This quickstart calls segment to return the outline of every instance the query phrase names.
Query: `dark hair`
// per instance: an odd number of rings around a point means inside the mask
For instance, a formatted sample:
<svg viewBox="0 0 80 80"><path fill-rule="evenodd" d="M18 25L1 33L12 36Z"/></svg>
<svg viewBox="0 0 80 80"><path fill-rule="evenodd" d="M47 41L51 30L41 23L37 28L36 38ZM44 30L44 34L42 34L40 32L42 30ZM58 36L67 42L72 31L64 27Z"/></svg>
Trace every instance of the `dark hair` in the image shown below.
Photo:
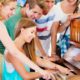
<svg viewBox="0 0 80 80"><path fill-rule="evenodd" d="M41 1L30 0L32 1L29 0L27 1L29 4L30 9L32 9L36 6L34 5L37 5L42 9L46 8L46 4L45 6Z"/></svg>
<svg viewBox="0 0 80 80"><path fill-rule="evenodd" d="M16 28L15 31L15 38L17 38L20 34L22 28L25 28L23 29L33 27L37 25L31 20L27 18L22 18L18 23ZM31 60L35 61L36 59L35 54L35 50L34 39L29 43L25 42L24 46L23 44L23 49L27 57L29 57Z"/></svg>
<svg viewBox="0 0 80 80"><path fill-rule="evenodd" d="M78 11L79 7L78 9L79 1L80 0L77 0L76 3L76 7L74 11L74 13Z"/></svg>

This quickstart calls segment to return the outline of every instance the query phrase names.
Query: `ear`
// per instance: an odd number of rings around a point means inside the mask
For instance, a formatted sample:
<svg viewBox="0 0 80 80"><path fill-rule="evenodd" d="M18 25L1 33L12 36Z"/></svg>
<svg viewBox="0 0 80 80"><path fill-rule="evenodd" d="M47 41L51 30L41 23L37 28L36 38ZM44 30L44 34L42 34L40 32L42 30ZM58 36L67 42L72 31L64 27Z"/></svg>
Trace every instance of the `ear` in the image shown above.
<svg viewBox="0 0 80 80"><path fill-rule="evenodd" d="M24 31L24 28L21 28L21 33L25 32Z"/></svg>
<svg viewBox="0 0 80 80"><path fill-rule="evenodd" d="M28 2L26 5L26 9L28 12L30 8Z"/></svg>

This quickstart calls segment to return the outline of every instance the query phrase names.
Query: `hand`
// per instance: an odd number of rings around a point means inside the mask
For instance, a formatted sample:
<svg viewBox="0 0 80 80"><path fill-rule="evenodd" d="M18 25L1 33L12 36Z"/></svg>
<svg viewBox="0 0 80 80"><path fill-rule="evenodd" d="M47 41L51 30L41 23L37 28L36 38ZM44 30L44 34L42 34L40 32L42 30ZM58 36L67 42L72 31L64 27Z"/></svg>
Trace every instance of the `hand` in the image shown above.
<svg viewBox="0 0 80 80"><path fill-rule="evenodd" d="M80 17L80 13L75 13L70 16L71 18L72 19Z"/></svg>
<svg viewBox="0 0 80 80"><path fill-rule="evenodd" d="M56 66L56 67L60 72L65 74L69 74L71 70L70 70L67 68L57 65Z"/></svg>
<svg viewBox="0 0 80 80"><path fill-rule="evenodd" d="M60 59L59 56L58 56L55 54L51 54L51 58L50 56L51 60L52 60L53 57L53 61L58 61Z"/></svg>
<svg viewBox="0 0 80 80"><path fill-rule="evenodd" d="M48 80L51 79L56 80L55 75L54 77L55 72L52 70L45 70L48 74L48 76L43 76L43 78Z"/></svg>
<svg viewBox="0 0 80 80"><path fill-rule="evenodd" d="M78 61L80 61L80 54L76 55L78 56L73 57L73 60Z"/></svg>

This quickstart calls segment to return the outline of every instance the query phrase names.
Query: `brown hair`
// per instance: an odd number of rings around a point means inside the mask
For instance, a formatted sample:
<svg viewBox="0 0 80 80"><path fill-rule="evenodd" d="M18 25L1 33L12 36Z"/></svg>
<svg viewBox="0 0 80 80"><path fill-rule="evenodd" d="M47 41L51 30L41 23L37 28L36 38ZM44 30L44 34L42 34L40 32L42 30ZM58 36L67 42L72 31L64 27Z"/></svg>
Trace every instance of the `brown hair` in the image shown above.
<svg viewBox="0 0 80 80"><path fill-rule="evenodd" d="M48 12L49 11L47 6L45 5L44 0L38 0L37 3L38 6L43 10L43 14L46 15Z"/></svg>
<svg viewBox="0 0 80 80"><path fill-rule="evenodd" d="M42 1L33 1L35 0L31 1L29 0L30 2L27 1L29 4L30 9L32 9L36 6L34 5L37 5L42 9L46 8L46 4L45 6Z"/></svg>
<svg viewBox="0 0 80 80"><path fill-rule="evenodd" d="M15 38L19 36L21 31L21 28L25 28L23 29L33 27L37 25L31 20L27 18L22 18L18 23L16 28L15 31ZM24 46L23 44L23 49L27 57L28 57L32 60L35 61L36 59L35 54L35 50L34 39L29 43L25 42Z"/></svg>
<svg viewBox="0 0 80 80"><path fill-rule="evenodd" d="M76 1L76 6L74 12L74 13L78 12L79 7L78 9L79 1L79 0Z"/></svg>

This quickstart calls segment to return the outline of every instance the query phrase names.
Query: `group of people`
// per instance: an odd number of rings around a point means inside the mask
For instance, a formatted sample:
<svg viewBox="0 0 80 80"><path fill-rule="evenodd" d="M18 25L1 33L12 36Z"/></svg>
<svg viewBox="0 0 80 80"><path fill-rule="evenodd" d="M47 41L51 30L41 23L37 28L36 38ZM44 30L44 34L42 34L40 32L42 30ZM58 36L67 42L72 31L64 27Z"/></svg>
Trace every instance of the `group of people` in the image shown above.
<svg viewBox="0 0 80 80"><path fill-rule="evenodd" d="M71 20L75 18L80 16L79 12L78 14L77 12L79 0L63 0L55 4L55 0L16 0L2 0L0 3L0 42L0 53L4 54L4 58L2 64L2 80L25 80L36 79L41 77L45 79L51 79L53 78L55 80L57 79L53 75L59 72L63 74L71 74L71 70L53 62L59 61L60 57L56 54L58 53L59 54L56 50L56 45L60 46L61 51L60 56L61 54L61 58L66 58L66 54L67 56L72 52L67 50L71 48L69 40L70 38L70 27L69 27ZM78 50L78 56L73 57L75 61L80 61L80 57L79 52L80 50ZM30 68L34 70L36 71L34 72L30 72ZM57 41L57 35L60 34L60 37ZM64 39L63 37L64 35ZM73 49L72 50L73 52ZM44 68L41 68L42 67Z"/></svg>

